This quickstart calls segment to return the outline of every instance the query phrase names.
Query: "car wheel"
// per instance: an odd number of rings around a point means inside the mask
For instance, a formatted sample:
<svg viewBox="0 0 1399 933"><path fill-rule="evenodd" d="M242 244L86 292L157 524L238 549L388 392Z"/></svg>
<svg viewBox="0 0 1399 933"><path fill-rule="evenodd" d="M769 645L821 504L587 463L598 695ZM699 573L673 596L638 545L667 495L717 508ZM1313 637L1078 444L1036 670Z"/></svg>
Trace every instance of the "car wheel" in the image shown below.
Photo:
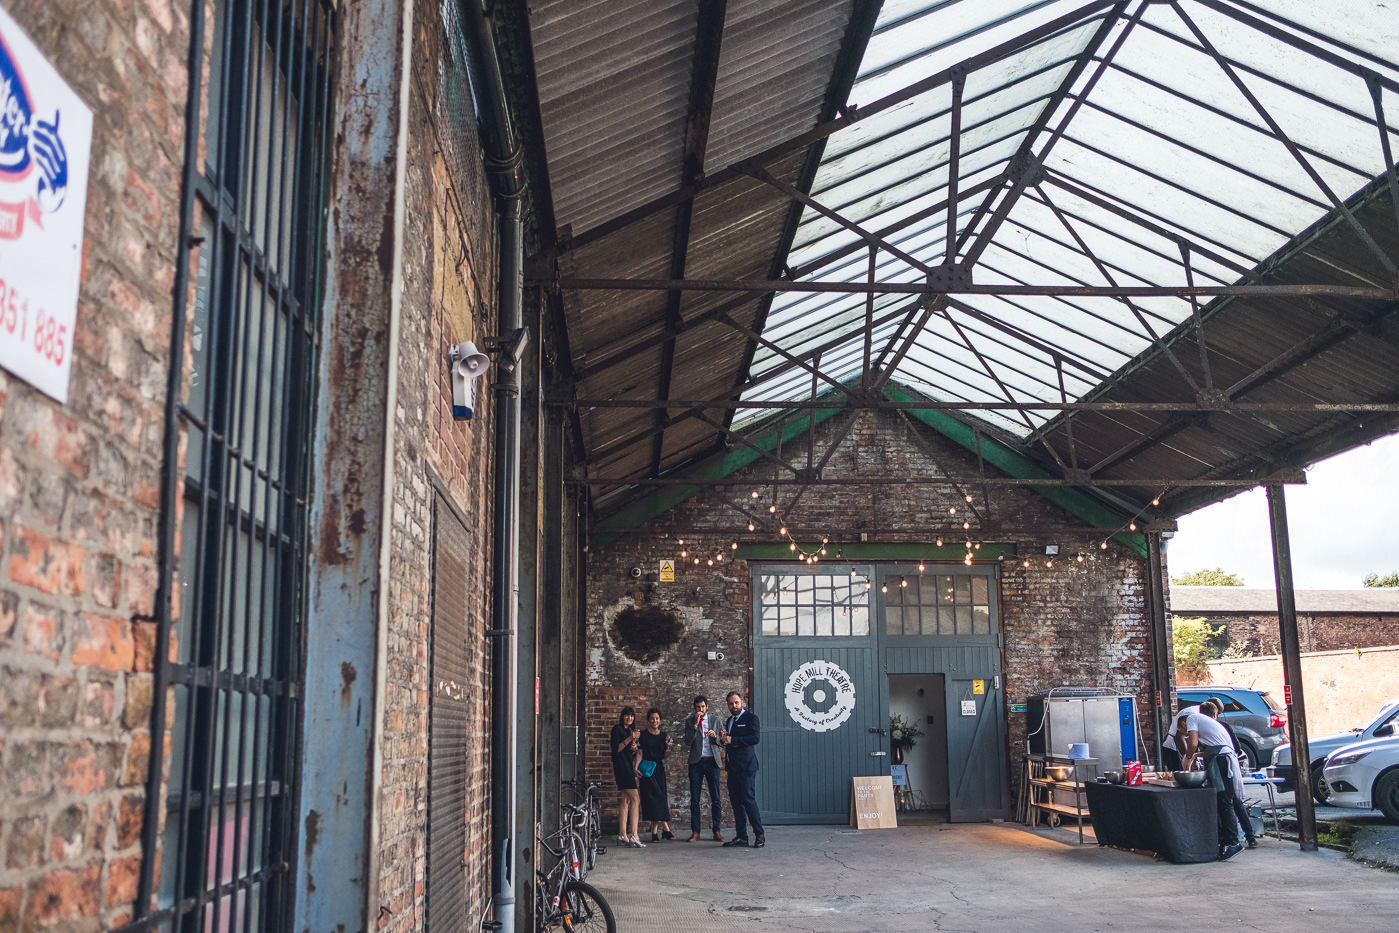
<svg viewBox="0 0 1399 933"><path fill-rule="evenodd" d="M1251 773L1257 769L1258 755L1248 744L1240 742L1239 758L1242 771L1246 774Z"/></svg>
<svg viewBox="0 0 1399 933"><path fill-rule="evenodd" d="M1399 824L1399 770L1391 770L1380 777L1375 783L1372 798L1372 804L1381 810L1389 822Z"/></svg>
<svg viewBox="0 0 1399 933"><path fill-rule="evenodd" d="M1319 804L1326 804L1329 794L1323 779L1324 759L1320 759L1312 763L1311 770L1313 784L1312 793L1315 802Z"/></svg>

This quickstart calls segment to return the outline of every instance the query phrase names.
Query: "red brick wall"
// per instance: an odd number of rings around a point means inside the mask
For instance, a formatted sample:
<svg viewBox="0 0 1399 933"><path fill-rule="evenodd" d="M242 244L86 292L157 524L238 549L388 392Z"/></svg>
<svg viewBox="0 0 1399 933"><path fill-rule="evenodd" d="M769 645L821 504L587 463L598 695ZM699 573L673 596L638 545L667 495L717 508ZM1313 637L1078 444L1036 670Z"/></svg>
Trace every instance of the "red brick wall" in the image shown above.
<svg viewBox="0 0 1399 933"><path fill-rule="evenodd" d="M1399 617L1381 614L1327 614L1298 612L1296 616L1300 651L1324 651L1385 646L1399 644ZM1233 648L1247 656L1281 654L1278 618L1275 614L1233 615L1209 614L1204 617L1211 626L1224 626L1225 631L1211 643Z"/></svg>
<svg viewBox="0 0 1399 933"><path fill-rule="evenodd" d="M147 3L7 0L5 6L95 114L69 402L60 406L2 370L0 374L0 740L0 930L108 929L130 916L141 852L139 843L149 751L155 604L157 511L181 159L188 6L155 0Z"/></svg>
<svg viewBox="0 0 1399 933"><path fill-rule="evenodd" d="M756 506L748 500L749 487L733 487L733 492L706 491L638 529L591 552L588 573L588 676L595 700L615 696L612 709L604 711L609 727L624 699L652 692L670 730L680 729L694 694L705 694L719 709L728 690L751 688L751 591L748 562L724 560L710 569L708 557L729 551L732 542L777 540L766 512L771 486ZM998 523L986 540L1014 543L1031 566L1008 560L1001 567L1000 593L1004 686L1007 705L1058 685L1102 685L1137 697L1142 729L1149 729L1152 688L1144 559L1111 541L1104 551L1101 533L1064 531L1082 523L1032 492L1021 488L995 487L988 501L975 489L972 523ZM926 542L942 533L947 543L958 543L967 508L962 492L934 485L851 485L811 488L784 518L799 540L828 535L833 541L914 542ZM978 463L961 448L895 414L865 413L827 466L826 477L974 475ZM683 623L678 641L654 661L636 661L620 647L613 623L619 611L654 604L673 612ZM1016 785L1024 743L1024 714L1008 715L1012 786ZM631 567L654 573L661 558L679 559L676 583L651 585L630 575ZM688 806L688 784L671 776L672 804ZM610 781L610 766L589 757L589 777ZM1058 543L1062 552L1052 568L1045 566L1044 545ZM818 458L831 438L829 426L820 426L816 448ZM765 462L752 472L755 489L773 472ZM759 532L746 532L747 514L758 516ZM724 652L723 662L706 660L711 649ZM789 503L794 489L786 486L779 500ZM692 556L680 559L681 539Z"/></svg>

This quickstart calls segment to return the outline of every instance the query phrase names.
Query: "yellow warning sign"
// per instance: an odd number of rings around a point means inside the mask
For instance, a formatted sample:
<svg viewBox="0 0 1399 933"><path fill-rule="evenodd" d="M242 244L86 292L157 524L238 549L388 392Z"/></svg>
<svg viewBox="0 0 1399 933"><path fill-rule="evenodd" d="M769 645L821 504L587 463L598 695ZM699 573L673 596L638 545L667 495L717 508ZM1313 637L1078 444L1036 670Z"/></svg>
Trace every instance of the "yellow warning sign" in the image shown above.
<svg viewBox="0 0 1399 933"><path fill-rule="evenodd" d="M981 695L985 694L985 680L972 680L972 691L974 695Z"/></svg>
<svg viewBox="0 0 1399 933"><path fill-rule="evenodd" d="M675 565L673 560L661 560L659 566L659 582L675 582Z"/></svg>

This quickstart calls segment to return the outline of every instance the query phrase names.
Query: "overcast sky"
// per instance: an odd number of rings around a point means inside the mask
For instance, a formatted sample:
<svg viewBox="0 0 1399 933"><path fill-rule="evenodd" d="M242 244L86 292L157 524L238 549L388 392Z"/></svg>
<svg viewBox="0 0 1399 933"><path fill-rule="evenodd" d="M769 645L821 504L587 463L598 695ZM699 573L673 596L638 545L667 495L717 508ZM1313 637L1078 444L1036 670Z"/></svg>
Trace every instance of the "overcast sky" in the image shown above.
<svg viewBox="0 0 1399 933"><path fill-rule="evenodd" d="M1359 589L1366 574L1399 572L1399 435L1393 435L1319 463L1307 471L1307 485L1284 487L1295 589ZM1275 583L1265 491L1257 488L1178 519L1179 532L1167 544L1167 565L1171 576L1215 567L1240 575L1247 587L1272 587Z"/></svg>

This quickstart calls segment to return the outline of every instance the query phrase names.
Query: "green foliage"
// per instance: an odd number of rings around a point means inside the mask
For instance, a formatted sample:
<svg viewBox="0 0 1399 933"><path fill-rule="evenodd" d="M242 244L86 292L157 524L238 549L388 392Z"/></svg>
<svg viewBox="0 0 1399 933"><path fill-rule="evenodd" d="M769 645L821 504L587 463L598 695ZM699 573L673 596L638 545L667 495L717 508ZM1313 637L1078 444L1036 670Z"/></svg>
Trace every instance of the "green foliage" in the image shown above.
<svg viewBox="0 0 1399 933"><path fill-rule="evenodd" d="M891 746L910 750L916 744L916 740L924 734L915 722L904 719L900 714L895 713L890 716L889 725Z"/></svg>
<svg viewBox="0 0 1399 933"><path fill-rule="evenodd" d="M1214 568L1189 572L1181 575L1171 577L1171 584L1182 586L1244 586L1244 581L1239 575L1232 573L1227 573L1220 568Z"/></svg>
<svg viewBox="0 0 1399 933"><path fill-rule="evenodd" d="M1399 587L1399 572L1392 572L1382 577L1376 573L1371 573L1365 576L1363 580L1364 587Z"/></svg>
<svg viewBox="0 0 1399 933"><path fill-rule="evenodd" d="M1175 664L1178 673L1198 681L1207 679L1206 661L1212 657L1212 651L1208 644L1209 639L1223 632L1223 626L1211 627L1203 617L1189 618L1174 617L1172 622L1173 648Z"/></svg>

